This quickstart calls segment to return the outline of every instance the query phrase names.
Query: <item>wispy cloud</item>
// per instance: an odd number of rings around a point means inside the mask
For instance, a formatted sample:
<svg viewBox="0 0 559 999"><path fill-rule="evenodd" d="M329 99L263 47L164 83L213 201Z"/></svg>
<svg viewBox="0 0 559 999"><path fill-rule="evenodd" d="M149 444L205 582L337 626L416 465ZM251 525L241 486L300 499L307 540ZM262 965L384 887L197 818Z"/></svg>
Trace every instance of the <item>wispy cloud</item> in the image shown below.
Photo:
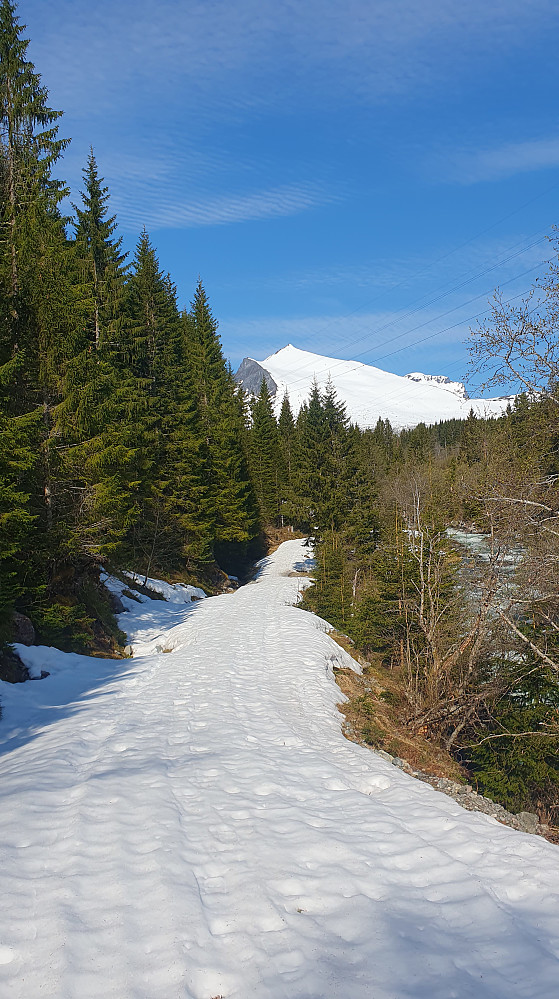
<svg viewBox="0 0 559 999"><path fill-rule="evenodd" d="M527 35L557 22L558 11L554 0L471 0L464 6L448 0L350 0L341 6L337 0L311 0L295 5L292 0L194 0L99 0L92 6L89 0L57 0L56 4L27 0L25 13L32 29L33 51L63 106L106 115L117 104L127 106L141 94L145 113L162 101L177 103L195 113L213 103L215 109L250 108L279 103L284 105L349 94L373 101L395 93L414 92L437 79L452 83L459 72L486 51L496 54L524 43Z"/></svg>
<svg viewBox="0 0 559 999"><path fill-rule="evenodd" d="M282 158L282 149L264 128L264 142L252 146L253 162L243 162L243 126L254 140L261 123L274 121L279 135L290 114L402 99L416 100L443 83L452 89L463 70L471 74L476 61L522 45L529 34L559 21L556 0L469 0L465 7L454 0L372 0L306 0L302 5L288 0L144 0L72 0L26 0L22 15L29 23L31 52L56 105L68 112L61 129L77 139L64 161L74 190L89 142L93 142L126 228L136 227L141 218L152 228L189 227L291 215L332 199L312 186L311 177L324 187L329 168L327 155L309 169L296 154ZM470 170L504 169L485 155Z"/></svg>
<svg viewBox="0 0 559 999"><path fill-rule="evenodd" d="M498 180L521 173L559 167L559 136L505 144L495 148L474 151L468 150L456 151L451 154L446 154L443 170L450 179L466 184Z"/></svg>
<svg viewBox="0 0 559 999"><path fill-rule="evenodd" d="M140 208L136 196L125 198L117 192L114 201L123 229L129 231L135 231L143 225L152 230L171 228L181 229L269 219L293 215L333 200L334 196L311 184L281 186L274 189L236 195L210 196L199 196L190 200L170 199L168 190L164 198L153 199L151 204L144 201Z"/></svg>
<svg viewBox="0 0 559 999"><path fill-rule="evenodd" d="M233 162L226 149L207 146L198 149L193 142L181 136L175 138L155 130L149 139L136 139L134 151L109 148L94 148L100 172L109 186L112 212L116 212L123 232L137 233L144 225L151 231L176 228L184 229L292 216L343 199L346 187L341 182L335 187L315 176L308 180L311 170L300 163L295 170L289 163L270 171L268 163L241 156ZM87 151L73 143L64 159L64 171L74 191L81 189L80 174Z"/></svg>

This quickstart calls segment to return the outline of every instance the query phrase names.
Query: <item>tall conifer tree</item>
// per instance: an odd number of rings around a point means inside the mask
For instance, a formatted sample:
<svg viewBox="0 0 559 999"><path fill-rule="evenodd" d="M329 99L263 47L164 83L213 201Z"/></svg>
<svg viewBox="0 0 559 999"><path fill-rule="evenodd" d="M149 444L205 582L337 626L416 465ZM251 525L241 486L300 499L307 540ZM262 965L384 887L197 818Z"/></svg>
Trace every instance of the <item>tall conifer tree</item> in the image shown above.
<svg viewBox="0 0 559 999"><path fill-rule="evenodd" d="M146 231L140 237L127 289L127 316L129 324L125 339L128 371L127 393L129 418L134 422L137 445L137 465L138 493L141 514L132 532L134 554L148 567L179 568L182 562L205 561L211 557L212 521L207 482L208 449L203 436L194 383L192 364L188 357L183 327L176 303L176 290L169 276L162 272Z"/></svg>
<svg viewBox="0 0 559 999"><path fill-rule="evenodd" d="M74 206L76 235L71 255L75 312L79 319L79 336L71 355L63 367L62 398L55 410L57 429L66 446L61 456L61 471L67 483L66 494L79 500L65 512L73 538L73 547L93 559L116 558L135 512L134 483L134 445L122 420L121 402L123 357L119 348L122 335L125 267L120 238L115 238L115 216L108 217L109 192L98 172L92 150L83 173L82 207Z"/></svg>
<svg viewBox="0 0 559 999"><path fill-rule="evenodd" d="M285 517L292 524L296 519L295 486L295 455L296 427L287 391L286 391L283 399L278 423L279 443L281 452L283 479L281 485L281 503L280 512L281 526L284 526Z"/></svg>
<svg viewBox="0 0 559 999"><path fill-rule="evenodd" d="M251 412L250 456L253 478L262 516L265 522L275 523L280 515L283 482L285 477L278 429L266 380L263 377L259 396L252 401Z"/></svg>
<svg viewBox="0 0 559 999"><path fill-rule="evenodd" d="M99 175L95 156L91 148L86 167L83 172L85 190L81 192L83 207L74 206L76 220L75 249L83 291L89 314L89 344L99 348L107 338L115 337L115 328L122 305L124 285L124 263L126 255L122 251L122 238L115 238L116 216L108 216L109 190Z"/></svg>
<svg viewBox="0 0 559 999"><path fill-rule="evenodd" d="M237 395L232 373L223 358L216 322L212 314L202 282L199 280L189 314L185 319L188 355L192 363L202 429L209 457L209 482L213 505L214 539L214 552L219 556L220 552L231 552L231 545L244 545L257 535L259 526L256 500L247 465L247 458L243 448L244 430L242 405Z"/></svg>
<svg viewBox="0 0 559 999"><path fill-rule="evenodd" d="M47 92L27 55L28 43L16 16L16 6L8 0L0 1L0 218L2 238L0 245L0 408L3 438L12 442L14 457L6 471L6 483L13 483L4 494L4 506L19 506L17 536L9 530L11 557L29 565L35 586L43 586L64 549L64 529L56 514L57 492L57 462L53 442L53 409L60 397L59 367L73 349L76 327L72 304L66 237L58 206L65 192L61 183L53 179L50 171L68 141L58 138L57 122L62 113L49 108ZM14 516L8 515L3 524L14 524ZM0 555L4 544L0 534ZM47 531L48 543L41 543Z"/></svg>

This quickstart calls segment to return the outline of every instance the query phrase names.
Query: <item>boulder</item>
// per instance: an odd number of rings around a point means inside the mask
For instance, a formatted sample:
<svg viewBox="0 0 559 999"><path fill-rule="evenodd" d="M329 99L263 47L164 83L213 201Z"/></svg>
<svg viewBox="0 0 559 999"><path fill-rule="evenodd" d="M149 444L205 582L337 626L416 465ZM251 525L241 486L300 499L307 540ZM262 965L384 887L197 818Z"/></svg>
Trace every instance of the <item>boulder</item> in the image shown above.
<svg viewBox="0 0 559 999"><path fill-rule="evenodd" d="M25 615L18 612L14 611L12 616L13 628L13 634L12 641L28 646L35 644L36 639L36 635L34 627L30 619Z"/></svg>
<svg viewBox="0 0 559 999"><path fill-rule="evenodd" d="M0 648L0 679L10 683L20 683L29 680L29 672L14 650L9 647Z"/></svg>
<svg viewBox="0 0 559 999"><path fill-rule="evenodd" d="M110 607L113 614L119 614L124 613L126 609L120 597L115 593L114 593L106 588L104 589L107 594Z"/></svg>
<svg viewBox="0 0 559 999"><path fill-rule="evenodd" d="M528 833L535 833L538 831L539 823L539 819L536 814L525 811L516 814L519 830Z"/></svg>

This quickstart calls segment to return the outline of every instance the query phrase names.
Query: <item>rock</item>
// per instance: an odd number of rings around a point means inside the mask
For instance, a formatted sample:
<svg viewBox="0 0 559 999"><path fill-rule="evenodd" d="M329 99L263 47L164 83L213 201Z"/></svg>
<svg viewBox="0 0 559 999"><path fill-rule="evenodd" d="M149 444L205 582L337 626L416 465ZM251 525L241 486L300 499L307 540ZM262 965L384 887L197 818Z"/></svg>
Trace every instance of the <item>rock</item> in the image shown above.
<svg viewBox="0 0 559 999"><path fill-rule="evenodd" d="M512 823L514 820L514 815L503 808L496 814L500 821L507 823Z"/></svg>
<svg viewBox="0 0 559 999"><path fill-rule="evenodd" d="M14 650L9 647L0 649L0 679L10 683L20 683L29 680L29 673L26 667Z"/></svg>
<svg viewBox="0 0 559 999"><path fill-rule="evenodd" d="M278 386L269 372L253 359L247 357L243 359L239 368L234 376L236 382L241 385L244 390L253 395L258 395L263 378L265 381L269 392L272 397L276 395Z"/></svg>
<svg viewBox="0 0 559 999"><path fill-rule="evenodd" d="M469 811L479 812L488 816L505 825L522 832L542 835L547 831L547 827L539 823L538 816L529 812L522 812L515 816L509 812L501 805L474 791L471 785L458 784L447 778L435 776L413 768L404 759L397 757L393 757L385 751L379 749L374 751L382 758L452 798L463 808Z"/></svg>
<svg viewBox="0 0 559 999"><path fill-rule="evenodd" d="M124 613L126 609L120 597L116 594L105 588L107 594L110 607L113 614L119 614Z"/></svg>
<svg viewBox="0 0 559 999"><path fill-rule="evenodd" d="M34 627L30 619L25 615L14 611L12 617L14 631L13 632L13 641L27 646L35 645L36 635Z"/></svg>
<svg viewBox="0 0 559 999"><path fill-rule="evenodd" d="M516 819L518 823L518 827L521 831L533 834L537 832L539 825L539 820L536 814L525 811L516 814Z"/></svg>

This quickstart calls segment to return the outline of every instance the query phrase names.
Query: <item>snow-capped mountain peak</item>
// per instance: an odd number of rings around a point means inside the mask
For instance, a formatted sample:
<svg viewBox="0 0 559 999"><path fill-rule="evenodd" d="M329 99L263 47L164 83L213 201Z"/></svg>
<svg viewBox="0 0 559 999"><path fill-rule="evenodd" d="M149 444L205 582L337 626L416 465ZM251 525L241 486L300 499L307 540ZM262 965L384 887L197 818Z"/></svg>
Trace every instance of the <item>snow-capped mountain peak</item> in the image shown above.
<svg viewBox="0 0 559 999"><path fill-rule="evenodd" d="M472 409L476 415L487 417L500 415L506 407L511 397L492 399L469 399L464 385L443 375L431 375L415 372L400 376L362 362L325 356L302 350L290 344L260 361L245 358L235 378L250 392L257 392L264 375L270 389L275 385L274 403L278 414L286 391L295 415L308 398L314 381L322 390L331 380L351 420L363 428L374 427L379 419L388 419L395 429L410 428L422 422L429 424L452 418L466 418Z"/></svg>

